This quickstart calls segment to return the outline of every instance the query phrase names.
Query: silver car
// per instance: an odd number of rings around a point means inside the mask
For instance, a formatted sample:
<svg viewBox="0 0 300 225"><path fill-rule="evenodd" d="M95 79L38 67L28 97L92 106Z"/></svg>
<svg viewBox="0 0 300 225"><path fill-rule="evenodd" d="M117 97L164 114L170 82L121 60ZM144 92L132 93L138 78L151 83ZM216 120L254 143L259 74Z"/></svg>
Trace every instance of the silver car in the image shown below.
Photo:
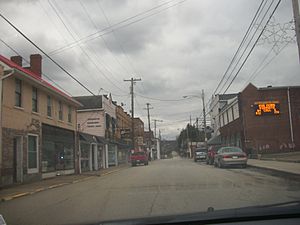
<svg viewBox="0 0 300 225"><path fill-rule="evenodd" d="M236 147L223 147L218 150L217 154L215 154L214 163L215 167L219 167L220 168L227 166L239 165L240 166L244 169L247 165L247 155L240 148Z"/></svg>

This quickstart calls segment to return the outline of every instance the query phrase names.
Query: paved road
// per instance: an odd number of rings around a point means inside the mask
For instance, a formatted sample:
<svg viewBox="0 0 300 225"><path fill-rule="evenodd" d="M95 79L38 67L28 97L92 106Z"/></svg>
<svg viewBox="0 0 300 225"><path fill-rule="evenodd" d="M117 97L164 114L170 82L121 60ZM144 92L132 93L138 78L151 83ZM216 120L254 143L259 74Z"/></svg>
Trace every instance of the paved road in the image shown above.
<svg viewBox="0 0 300 225"><path fill-rule="evenodd" d="M10 201L0 203L0 214L3 214L9 225L18 224L70 224L88 221L95 221L153 216L158 215L177 214L206 211L209 206L219 209L232 208L300 200L300 183L295 181L269 175L258 172L254 169L220 169L200 163L185 159L171 159L152 162L149 166L132 167L104 177L96 177L90 180L42 192Z"/></svg>

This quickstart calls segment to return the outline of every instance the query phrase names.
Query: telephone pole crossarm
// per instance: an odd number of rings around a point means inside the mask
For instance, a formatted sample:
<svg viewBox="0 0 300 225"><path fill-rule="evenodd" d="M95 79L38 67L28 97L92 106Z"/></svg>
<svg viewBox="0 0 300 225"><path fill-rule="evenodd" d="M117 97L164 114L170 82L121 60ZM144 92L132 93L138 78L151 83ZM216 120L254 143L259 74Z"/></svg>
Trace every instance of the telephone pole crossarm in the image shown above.
<svg viewBox="0 0 300 225"><path fill-rule="evenodd" d="M131 126L132 132L131 130L132 136L132 144L133 148L135 147L135 143L134 130L134 90L133 85L134 87L134 82L139 81L141 81L141 78L133 78L129 79L124 79L125 82L131 82L130 90L131 98L131 112L132 116L131 120L132 119L131 123L132 127Z"/></svg>

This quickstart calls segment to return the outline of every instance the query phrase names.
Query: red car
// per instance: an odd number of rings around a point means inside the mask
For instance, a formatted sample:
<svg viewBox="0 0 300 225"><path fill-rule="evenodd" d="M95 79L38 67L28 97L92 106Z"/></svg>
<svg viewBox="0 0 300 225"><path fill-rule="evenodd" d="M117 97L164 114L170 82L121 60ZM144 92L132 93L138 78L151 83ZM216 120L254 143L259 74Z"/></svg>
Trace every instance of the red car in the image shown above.
<svg viewBox="0 0 300 225"><path fill-rule="evenodd" d="M207 157L206 160L206 164L213 165L214 163L214 159L215 155L217 152L222 146L223 145L213 145L215 146L210 146L208 149Z"/></svg>
<svg viewBox="0 0 300 225"><path fill-rule="evenodd" d="M139 164L148 165L148 156L147 152L143 151L133 151L131 154L131 165L134 166L138 165Z"/></svg>

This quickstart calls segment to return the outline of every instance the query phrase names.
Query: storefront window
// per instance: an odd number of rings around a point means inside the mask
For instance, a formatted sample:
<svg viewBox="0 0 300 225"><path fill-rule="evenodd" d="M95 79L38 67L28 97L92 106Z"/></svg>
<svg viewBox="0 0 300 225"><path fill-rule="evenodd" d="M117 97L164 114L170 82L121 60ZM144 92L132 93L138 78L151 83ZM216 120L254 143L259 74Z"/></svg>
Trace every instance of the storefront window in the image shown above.
<svg viewBox="0 0 300 225"><path fill-rule="evenodd" d="M115 145L108 145L108 165L115 165L116 154L115 149Z"/></svg>
<svg viewBox="0 0 300 225"><path fill-rule="evenodd" d="M42 143L42 163L43 167L42 172L51 172L59 170L74 169L74 135L73 131L68 130L55 127L43 124L42 127L43 140Z"/></svg>

